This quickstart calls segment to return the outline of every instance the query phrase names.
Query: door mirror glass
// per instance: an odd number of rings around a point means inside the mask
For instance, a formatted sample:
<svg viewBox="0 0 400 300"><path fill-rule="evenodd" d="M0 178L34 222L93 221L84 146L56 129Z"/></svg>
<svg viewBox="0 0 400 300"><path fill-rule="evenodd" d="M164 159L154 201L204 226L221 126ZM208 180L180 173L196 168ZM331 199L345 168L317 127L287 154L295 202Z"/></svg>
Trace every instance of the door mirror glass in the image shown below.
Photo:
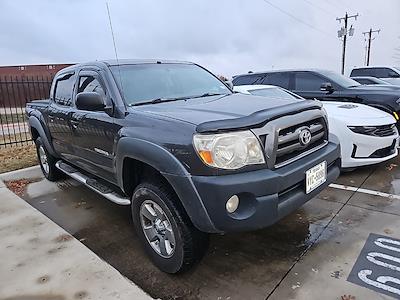
<svg viewBox="0 0 400 300"><path fill-rule="evenodd" d="M321 84L320 90L323 91L328 92L326 93L331 93L335 90L334 89L331 83L329 82Z"/></svg>
<svg viewBox="0 0 400 300"><path fill-rule="evenodd" d="M106 107L106 105L102 97L96 92L82 92L77 94L76 101L76 105L77 109L81 110L94 111L104 111Z"/></svg>
<svg viewBox="0 0 400 300"><path fill-rule="evenodd" d="M400 76L400 74L397 73L393 71L390 71L389 73L389 77L392 78L399 78Z"/></svg>

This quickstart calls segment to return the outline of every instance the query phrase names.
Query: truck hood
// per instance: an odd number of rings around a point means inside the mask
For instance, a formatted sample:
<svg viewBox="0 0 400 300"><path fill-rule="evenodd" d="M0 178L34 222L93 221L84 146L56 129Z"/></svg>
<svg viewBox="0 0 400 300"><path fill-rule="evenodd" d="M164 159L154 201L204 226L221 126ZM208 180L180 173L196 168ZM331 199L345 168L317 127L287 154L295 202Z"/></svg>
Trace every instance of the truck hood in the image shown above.
<svg viewBox="0 0 400 300"><path fill-rule="evenodd" d="M327 113L329 118L339 118L346 121L346 123L368 125L375 125L396 123L394 117L387 113L381 110L365 105L356 103L342 102L325 101L321 101Z"/></svg>
<svg viewBox="0 0 400 300"><path fill-rule="evenodd" d="M307 100L302 101L272 98L267 102L264 97L237 93L229 95L190 99L186 101L178 101L131 107L131 112L140 111L191 123L197 126L196 130L199 132L218 131L223 130L244 128L252 126L256 126L269 120L287 114L292 114L300 111L322 107L317 101Z"/></svg>

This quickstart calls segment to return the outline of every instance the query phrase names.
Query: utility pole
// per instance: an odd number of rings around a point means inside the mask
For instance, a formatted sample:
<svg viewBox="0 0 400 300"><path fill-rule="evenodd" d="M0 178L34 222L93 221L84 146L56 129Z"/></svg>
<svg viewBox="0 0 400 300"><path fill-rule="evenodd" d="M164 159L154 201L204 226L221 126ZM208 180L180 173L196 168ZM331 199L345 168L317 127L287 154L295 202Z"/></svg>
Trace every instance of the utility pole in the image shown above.
<svg viewBox="0 0 400 300"><path fill-rule="evenodd" d="M348 19L354 18L356 21L359 14L354 15L350 15L350 17L346 11L345 17L337 18L335 19L341 23L342 19L344 22L344 27L341 28L338 32L338 36L339 38L343 37L343 41L342 60L342 74L344 74L345 66L345 56L346 52L347 36L349 33L349 36L353 36L354 32L354 29L352 25L349 30L348 27Z"/></svg>
<svg viewBox="0 0 400 300"><path fill-rule="evenodd" d="M375 33L380 33L380 29L378 30L372 30L372 28L367 32L363 32L363 36L368 35L367 53L366 65L369 66L370 59L371 43L372 40L376 38L372 38L372 34Z"/></svg>

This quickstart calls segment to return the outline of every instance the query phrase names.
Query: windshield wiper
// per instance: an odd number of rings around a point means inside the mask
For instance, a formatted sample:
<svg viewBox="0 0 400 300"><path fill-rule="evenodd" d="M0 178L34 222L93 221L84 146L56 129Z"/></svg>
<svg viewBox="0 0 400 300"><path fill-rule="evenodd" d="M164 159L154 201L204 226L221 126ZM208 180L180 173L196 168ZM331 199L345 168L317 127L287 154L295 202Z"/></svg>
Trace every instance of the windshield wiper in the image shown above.
<svg viewBox="0 0 400 300"><path fill-rule="evenodd" d="M182 100L185 100L189 97L177 97L175 98L156 98L151 100L135 103L129 104L129 106L138 106L151 104L155 104L167 102Z"/></svg>
<svg viewBox="0 0 400 300"><path fill-rule="evenodd" d="M186 100L196 98L200 98L212 96L223 95L227 95L229 94L213 93L205 93L201 95L188 96L171 98L156 98L151 100L135 103L129 104L129 106L138 106L151 104L155 104L167 102L182 100Z"/></svg>
<svg viewBox="0 0 400 300"><path fill-rule="evenodd" d="M219 93L205 93L201 95L192 96L187 98L200 98L212 96L224 95L228 95L229 94Z"/></svg>

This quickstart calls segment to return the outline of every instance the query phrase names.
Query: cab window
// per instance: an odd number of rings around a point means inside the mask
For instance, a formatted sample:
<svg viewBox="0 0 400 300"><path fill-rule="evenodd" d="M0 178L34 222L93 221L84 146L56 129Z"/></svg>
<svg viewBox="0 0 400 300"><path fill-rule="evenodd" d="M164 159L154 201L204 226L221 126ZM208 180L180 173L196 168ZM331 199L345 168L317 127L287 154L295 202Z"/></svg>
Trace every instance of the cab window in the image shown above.
<svg viewBox="0 0 400 300"><path fill-rule="evenodd" d="M93 76L89 75L87 76L80 76L79 81L78 93L83 92L95 92L97 93L105 99L106 93L98 79Z"/></svg>
<svg viewBox="0 0 400 300"><path fill-rule="evenodd" d="M74 88L75 82L75 78L74 74L70 74L62 76L60 78L56 80L55 86L54 97L54 101L59 105L66 106L70 106L72 102L72 96Z"/></svg>
<svg viewBox="0 0 400 300"><path fill-rule="evenodd" d="M270 85L279 86L286 89L289 89L290 77L290 73L287 73L276 72L268 74L263 78L262 83L262 84L266 85Z"/></svg>
<svg viewBox="0 0 400 300"><path fill-rule="evenodd" d="M295 74L295 90L304 91L320 91L321 85L326 82L328 81L322 77L321 77L309 72L298 72L296 73Z"/></svg>

